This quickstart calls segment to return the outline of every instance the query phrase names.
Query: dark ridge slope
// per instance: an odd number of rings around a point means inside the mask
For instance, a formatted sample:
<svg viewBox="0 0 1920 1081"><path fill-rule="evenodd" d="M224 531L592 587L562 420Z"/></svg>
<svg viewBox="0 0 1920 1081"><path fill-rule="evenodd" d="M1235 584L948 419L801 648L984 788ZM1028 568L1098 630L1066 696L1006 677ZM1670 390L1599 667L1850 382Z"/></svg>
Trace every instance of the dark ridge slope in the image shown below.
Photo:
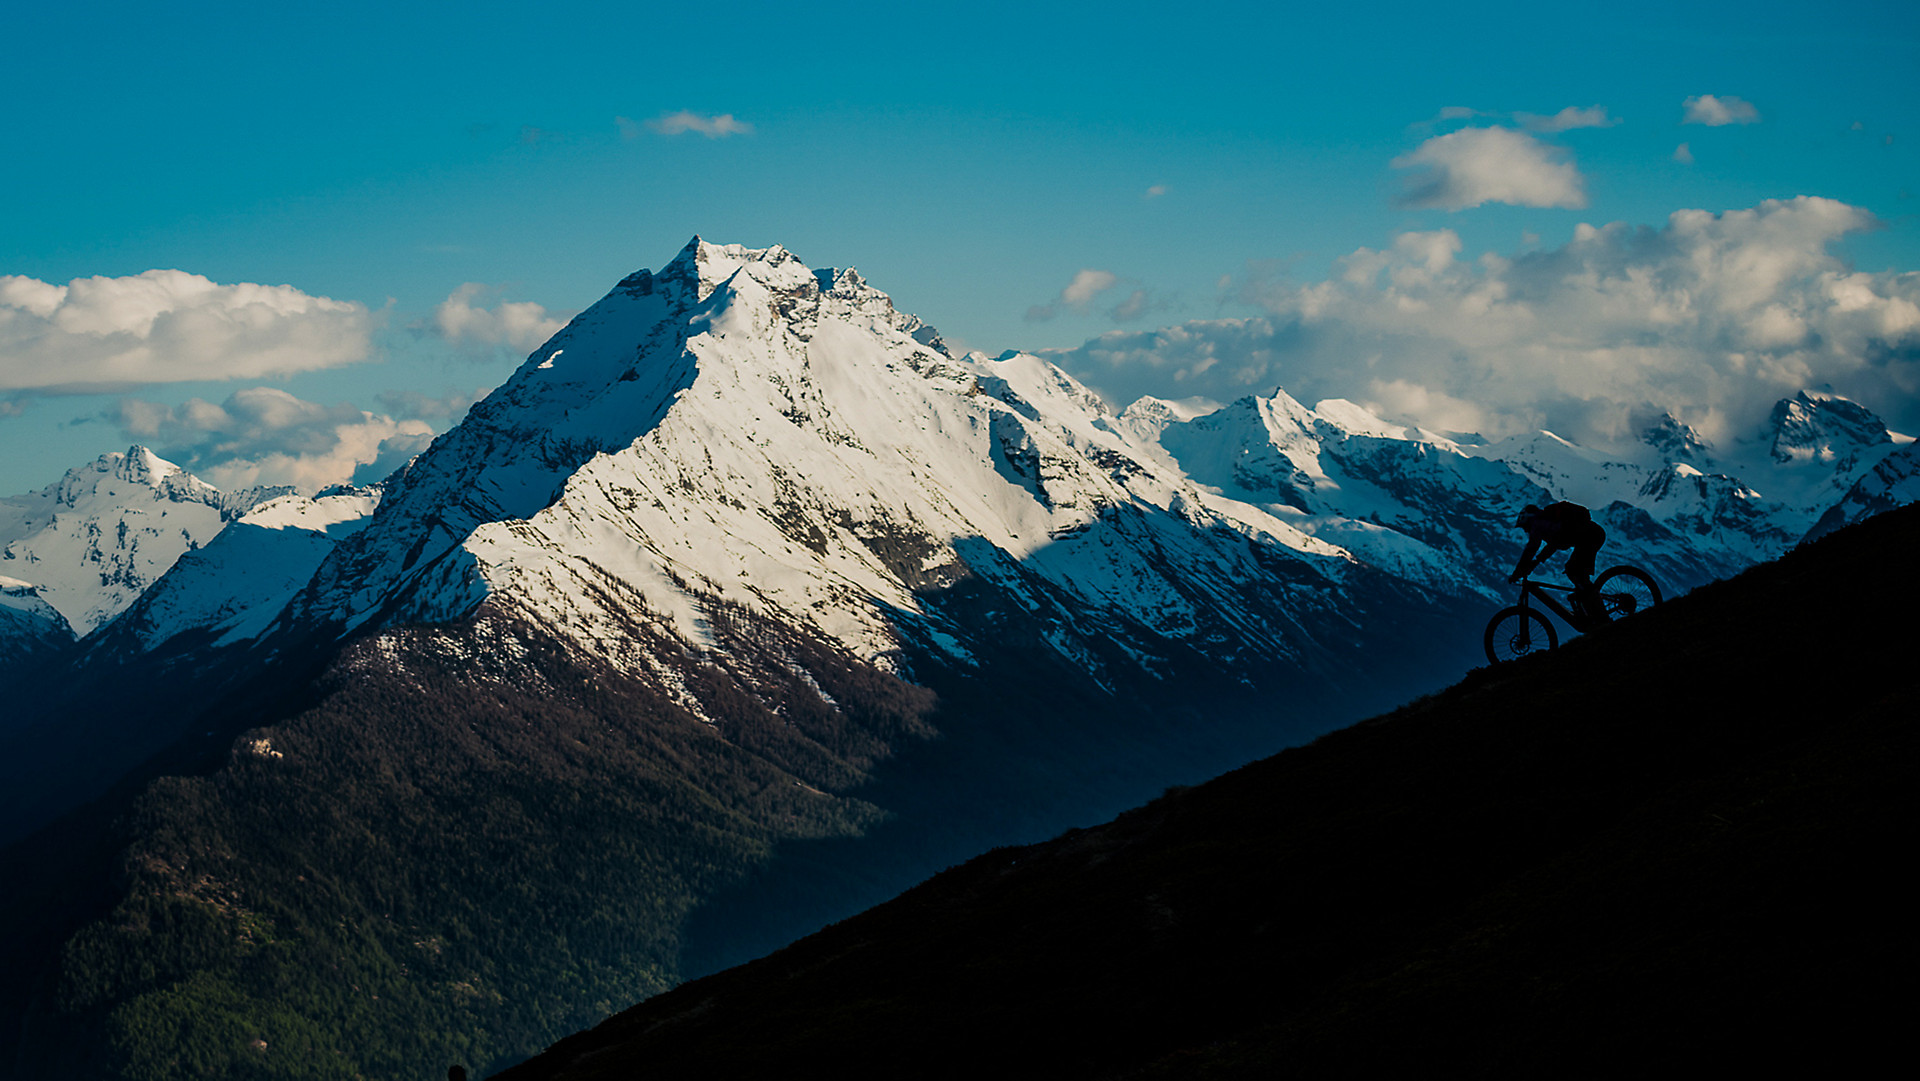
<svg viewBox="0 0 1920 1081"><path fill-rule="evenodd" d="M1893 1052L1910 1016L1913 943L1905 871L1913 850L1915 718L1920 717L1910 612L1896 610L1919 596L1920 507L1837 532L1786 557L1524 664L1475 672L1452 689L1047 844L996 850L769 957L663 994L499 1076L517 1081L698 1076L738 1078L1017 1076L1100 1077L1381 1076L1389 1071L1548 1076L1636 1069L1655 1057L1683 1066L1815 1065L1829 1071Z"/></svg>

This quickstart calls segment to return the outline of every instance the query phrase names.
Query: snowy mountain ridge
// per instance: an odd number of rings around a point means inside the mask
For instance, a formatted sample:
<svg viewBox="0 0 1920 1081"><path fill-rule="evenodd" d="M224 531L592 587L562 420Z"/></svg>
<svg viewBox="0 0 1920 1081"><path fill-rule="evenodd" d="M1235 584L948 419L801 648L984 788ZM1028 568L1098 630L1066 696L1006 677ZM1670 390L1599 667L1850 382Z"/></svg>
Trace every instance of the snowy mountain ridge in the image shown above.
<svg viewBox="0 0 1920 1081"><path fill-rule="evenodd" d="M362 529L381 500L381 487L329 489L312 498L293 493L273 497L226 526L206 544L182 555L172 568L95 637L127 654L154 651L179 636L197 633L215 647L236 645L259 637L305 585L336 543Z"/></svg>
<svg viewBox="0 0 1920 1081"><path fill-rule="evenodd" d="M735 605L799 626L883 668L909 648L933 649L964 665L979 629L941 606L942 591L982 581L1057 625L1051 646L1081 665L1106 641L1148 667L1167 641L1214 638L1297 658L1307 623L1353 605L1345 582L1362 567L1431 600L1500 597L1518 544L1511 522L1521 506L1564 498L1588 504L1612 534L1605 559L1641 563L1681 588L1782 553L1821 522L1841 521L1913 499L1913 443L1849 400L1810 391L1782 401L1736 467L1677 419L1658 417L1627 456L1603 454L1544 432L1492 443L1400 425L1338 398L1308 406L1279 391L1212 409L1146 398L1118 413L1059 369L1029 354L951 356L935 331L849 269L812 271L785 249L712 244L696 238L659 272L636 271L557 334L463 421L376 491L303 497L261 491L225 496L140 447L78 469L39 494L0 502L0 570L26 583L82 635L125 612L122 649L149 649L190 630L235 645L278 625L355 628L458 618L484 601L511 608L630 668L647 669L659 634L703 651L714 608ZM171 566L176 580L140 596Z"/></svg>
<svg viewBox="0 0 1920 1081"><path fill-rule="evenodd" d="M933 331L849 271L811 271L786 251L695 241L657 273L635 273L541 348L515 376L414 464L369 528L331 557L304 598L305 616L352 629L369 621L446 620L490 599L644 667L647 648L625 630L638 613L696 651L711 644L704 628L712 606L734 604L807 626L859 657L880 664L916 643L963 660L980 631L941 611L941 590L982 579L1060 624L1050 643L1064 656L1092 665L1092 638L1116 643L1150 668L1157 642L1215 635L1294 657L1302 645L1279 611L1311 621L1352 604L1344 582L1363 566L1430 598L1499 597L1518 545L1511 522L1523 504L1570 497L1589 503L1614 533L1609 559L1644 562L1681 588L1783 552L1900 440L1844 399L1802 394L1777 425L1776 446L1844 438L1850 455L1801 455L1796 501L1768 500L1718 468L1707 442L1671 418L1659 418L1633 461L1601 455L1547 433L1485 446L1391 423L1346 400L1305 406L1280 391L1204 414L1149 398L1118 414L1057 368L1026 354L950 356Z"/></svg>
<svg viewBox="0 0 1920 1081"><path fill-rule="evenodd" d="M1207 589L1234 590L1267 578L1246 544L1317 568L1306 577L1333 583L1351 559L1261 510L1209 493L1180 474L1154 446L1118 423L1093 394L1036 357L949 357L932 332L850 271L812 273L779 247L760 251L695 242L657 274L634 274L550 341L510 380L402 475L370 525L324 564L298 616L352 628L370 620L451 619L485 598L517 609L631 665L650 663L633 621L658 624L695 650L706 647L712 606L732 604L801 624L865 661L884 666L912 639L964 660L973 634L922 599L961 578L988 578L1030 608L1071 609L1053 644L1089 664L1082 639L1124 621L1156 634L1183 635L1242 606L1209 604ZM1250 620L1239 631L1278 645L1277 629ZM1072 602L1054 606L1036 587Z"/></svg>
<svg viewBox="0 0 1920 1081"><path fill-rule="evenodd" d="M75 633L84 635L116 617L184 554L210 541L226 524L259 502L291 490L256 488L225 494L137 444L124 453L110 453L68 472L61 480L37 492L0 500L0 573L32 584L43 601L57 610Z"/></svg>

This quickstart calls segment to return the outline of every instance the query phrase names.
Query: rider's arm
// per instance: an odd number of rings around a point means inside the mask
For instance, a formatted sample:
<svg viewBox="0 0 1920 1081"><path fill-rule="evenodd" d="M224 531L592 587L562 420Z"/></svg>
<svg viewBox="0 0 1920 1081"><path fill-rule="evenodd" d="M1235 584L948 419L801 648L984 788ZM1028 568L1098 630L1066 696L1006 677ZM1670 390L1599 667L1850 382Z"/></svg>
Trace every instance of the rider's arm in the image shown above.
<svg viewBox="0 0 1920 1081"><path fill-rule="evenodd" d="M1534 557L1541 544L1541 537L1530 537L1529 541L1513 571L1508 578L1510 582L1518 581L1530 571L1535 561Z"/></svg>

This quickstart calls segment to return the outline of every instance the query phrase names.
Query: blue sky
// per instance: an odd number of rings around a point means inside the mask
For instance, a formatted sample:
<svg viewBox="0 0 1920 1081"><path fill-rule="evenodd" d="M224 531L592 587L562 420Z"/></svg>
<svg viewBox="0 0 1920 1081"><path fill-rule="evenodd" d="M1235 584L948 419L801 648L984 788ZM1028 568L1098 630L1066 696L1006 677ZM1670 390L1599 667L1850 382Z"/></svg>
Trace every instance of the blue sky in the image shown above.
<svg viewBox="0 0 1920 1081"><path fill-rule="evenodd" d="M1261 393L1351 397L1407 419L1494 436L1540 423L1602 443L1662 409L1733 442L1792 384L1830 385L1915 430L1920 298L1920 10L1911 4L1310 5L980 4L920 11L897 5L414 5L403 11L347 3L324 6L67 4L12 11L0 52L8 162L0 177L0 492L39 488L73 465L139 440L224 485L368 478L456 420L467 399L502 380L543 328L589 304L628 271L668 260L688 238L788 247L814 267L850 265L965 348L1046 350L1113 398Z"/></svg>

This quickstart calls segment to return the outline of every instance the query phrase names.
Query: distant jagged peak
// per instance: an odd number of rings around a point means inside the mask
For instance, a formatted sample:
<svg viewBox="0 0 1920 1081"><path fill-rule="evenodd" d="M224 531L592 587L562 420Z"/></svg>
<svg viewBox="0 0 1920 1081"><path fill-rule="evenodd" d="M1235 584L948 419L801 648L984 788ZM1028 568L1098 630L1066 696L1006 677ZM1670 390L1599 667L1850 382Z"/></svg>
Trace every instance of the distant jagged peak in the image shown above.
<svg viewBox="0 0 1920 1081"><path fill-rule="evenodd" d="M811 269L782 245L754 249L740 244L714 244L696 236L655 278L674 283L693 299L704 303L731 283L738 289L741 277L761 285L771 294L779 316L803 327L810 318L823 317L864 321L896 330L944 357L953 358L939 332L913 314L899 311L889 295L872 286L854 267Z"/></svg>
<svg viewBox="0 0 1920 1081"><path fill-rule="evenodd" d="M1218 411L1223 408L1222 402L1199 396L1176 400L1160 398L1148 395L1137 399L1122 410L1118 418L1123 426L1146 440L1156 442L1170 425L1186 423Z"/></svg>
<svg viewBox="0 0 1920 1081"><path fill-rule="evenodd" d="M223 520L235 520L263 503L297 492L296 487L285 485L256 485L226 493L143 445L134 444L126 452L110 452L89 463L69 470L60 481L39 493L58 507L73 509L98 499L114 504L136 496L143 487L151 492L151 497L165 502L206 505L219 511Z"/></svg>
<svg viewBox="0 0 1920 1081"><path fill-rule="evenodd" d="M140 444L134 444L124 452L110 452L103 454L93 462L69 471L68 477L83 477L90 473L110 475L116 479L159 489L171 478L180 475L188 475L184 469Z"/></svg>
<svg viewBox="0 0 1920 1081"><path fill-rule="evenodd" d="M334 485L309 498L293 492L257 503L239 520L247 525L270 529L300 529L331 534L356 531L377 508L385 489L380 485L362 487Z"/></svg>
<svg viewBox="0 0 1920 1081"><path fill-rule="evenodd" d="M1801 462L1832 463L1843 460L1863 449L1893 442L1893 437L1879 417L1860 404L1832 392L1803 390L1792 397L1780 400L1772 410L1765 431L1770 437L1770 457L1781 464Z"/></svg>
<svg viewBox="0 0 1920 1081"><path fill-rule="evenodd" d="M1610 456L1599 450L1582 445L1545 428L1506 437L1488 445L1480 451L1481 455L1508 460L1534 460L1543 458L1558 461L1571 460L1597 464L1613 460Z"/></svg>
<svg viewBox="0 0 1920 1081"><path fill-rule="evenodd" d="M288 485L257 485L223 494L219 506L227 519L237 519L245 516L261 505L291 497L299 497L298 488Z"/></svg>
<svg viewBox="0 0 1920 1081"><path fill-rule="evenodd" d="M877 297L891 302L884 293L870 285L854 267L842 268L827 268L816 271L814 277L822 293L850 300L864 300Z"/></svg>
<svg viewBox="0 0 1920 1081"><path fill-rule="evenodd" d="M788 289L802 288L814 282L814 274L786 249L778 244L757 249L738 244L715 244L695 235L681 251L654 276L655 280L674 283L689 290L692 300L706 300L713 291L741 271L749 269L750 276L770 287Z"/></svg>
<svg viewBox="0 0 1920 1081"><path fill-rule="evenodd" d="M1735 477L1717 472L1709 473L1684 462L1671 462L1663 468L1651 471L1639 490L1638 497L1655 507L1686 495L1702 500L1712 498L1736 498L1744 500L1758 500L1762 496Z"/></svg>
<svg viewBox="0 0 1920 1081"><path fill-rule="evenodd" d="M134 444L126 452L108 452L91 462L67 471L63 479L44 491L58 505L71 508L105 490L120 492L141 487L151 489L156 497L170 501L198 503L222 509L224 497L220 491L142 445Z"/></svg>
<svg viewBox="0 0 1920 1081"><path fill-rule="evenodd" d="M60 481L38 492L0 501L0 564L35 584L38 596L58 611L70 629L84 635L107 622L125 608L184 553L212 540L237 513L233 499L147 448L136 444L124 452L112 452L67 472Z"/></svg>
<svg viewBox="0 0 1920 1081"><path fill-rule="evenodd" d="M1659 417L1648 423L1641 433L1641 441L1658 452L1666 462L1711 463L1713 444L1691 426L1681 421L1671 413L1662 413Z"/></svg>
<svg viewBox="0 0 1920 1081"><path fill-rule="evenodd" d="M104 454L99 462L104 463L115 459L113 471L120 478L139 483L156 484L173 474L185 472L182 468L164 459L144 446L135 444L122 455Z"/></svg>
<svg viewBox="0 0 1920 1081"><path fill-rule="evenodd" d="M713 243L696 236L658 271L635 271L535 351L500 391L475 407L482 422L504 411L526 421L539 414L542 429L624 383L647 386L651 405L625 400L622 411L654 418L693 376L680 346L694 336L716 332L762 338L784 332L806 341L824 318L909 337L929 357L953 358L937 331L912 314L897 311L888 295L872 287L853 268L813 271L780 244L762 248ZM620 388L619 397L631 399L634 386Z"/></svg>
<svg viewBox="0 0 1920 1081"><path fill-rule="evenodd" d="M821 313L842 318L861 316L907 335L925 347L949 359L955 358L937 330L913 314L898 310L889 295L874 287L852 267L822 269L814 273L820 295Z"/></svg>
<svg viewBox="0 0 1920 1081"><path fill-rule="evenodd" d="M1277 388L1272 395L1265 397L1249 394L1210 411L1193 415L1182 420L1203 431L1237 434L1248 440L1264 442L1274 435L1273 429L1277 423L1281 428L1306 429L1313 418L1312 411Z"/></svg>
<svg viewBox="0 0 1920 1081"><path fill-rule="evenodd" d="M1121 415L1128 418L1147 419L1165 418L1182 422L1191 420L1217 411L1223 407L1222 403L1212 399L1198 396L1181 399L1166 399L1147 395L1139 398L1125 408Z"/></svg>
<svg viewBox="0 0 1920 1081"><path fill-rule="evenodd" d="M1431 442L1444 437L1425 433L1421 430L1389 421L1361 404L1342 398L1323 399L1314 405L1313 412L1320 419L1347 434L1392 439L1414 439Z"/></svg>
<svg viewBox="0 0 1920 1081"><path fill-rule="evenodd" d="M981 364L985 371L977 380L980 388L1030 419L1038 416L1027 398L1061 403L1087 417L1112 418L1113 411L1103 398L1059 367L1033 354L1010 350Z"/></svg>
<svg viewBox="0 0 1920 1081"><path fill-rule="evenodd" d="M634 299L660 296L682 310L707 299L714 291L746 266L758 267L757 277L766 282L778 281L786 288L802 287L817 291L819 287L805 280L813 275L779 244L759 250L736 244L713 244L696 235L672 258L658 270L640 269L623 278L607 296ZM545 345L533 355L537 356L547 351Z"/></svg>

